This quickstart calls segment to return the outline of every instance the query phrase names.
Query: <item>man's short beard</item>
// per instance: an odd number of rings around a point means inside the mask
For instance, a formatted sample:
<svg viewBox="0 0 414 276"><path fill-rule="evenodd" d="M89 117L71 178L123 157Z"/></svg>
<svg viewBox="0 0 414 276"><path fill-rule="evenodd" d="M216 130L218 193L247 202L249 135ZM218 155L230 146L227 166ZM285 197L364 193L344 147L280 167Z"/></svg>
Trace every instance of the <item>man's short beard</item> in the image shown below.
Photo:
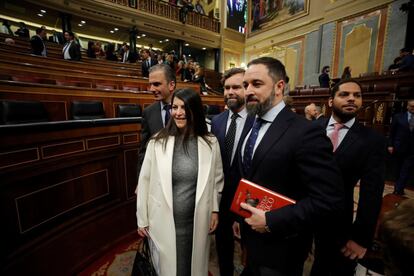
<svg viewBox="0 0 414 276"><path fill-rule="evenodd" d="M241 96L236 96L236 101L232 101L228 102L229 98L226 97L225 99L225 103L229 109L233 112L237 111L238 110L244 106L245 102L244 98L240 97Z"/></svg>
<svg viewBox="0 0 414 276"><path fill-rule="evenodd" d="M262 103L259 102L253 105L251 103L250 106L247 102L246 107L246 109L249 115L252 116L257 115L260 117L262 117L268 111L273 107L273 102L275 98L275 91L273 90L268 98Z"/></svg>
<svg viewBox="0 0 414 276"><path fill-rule="evenodd" d="M332 111L337 117L341 119L342 122L346 122L356 117L360 109L359 109L352 113L347 113L343 112L340 108L338 108L334 105L332 105Z"/></svg>

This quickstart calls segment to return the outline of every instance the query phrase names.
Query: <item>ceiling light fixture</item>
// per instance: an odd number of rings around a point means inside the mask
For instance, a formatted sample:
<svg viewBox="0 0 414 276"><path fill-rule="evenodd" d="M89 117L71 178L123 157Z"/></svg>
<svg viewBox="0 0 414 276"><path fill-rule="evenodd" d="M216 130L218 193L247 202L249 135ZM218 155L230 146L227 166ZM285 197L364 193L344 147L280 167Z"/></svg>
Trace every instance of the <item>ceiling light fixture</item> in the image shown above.
<svg viewBox="0 0 414 276"><path fill-rule="evenodd" d="M140 36L145 37L146 37L146 34L143 34Z"/></svg>
<svg viewBox="0 0 414 276"><path fill-rule="evenodd" d="M190 57L191 57L191 54L187 55Z"/></svg>
<svg viewBox="0 0 414 276"><path fill-rule="evenodd" d="M114 28L114 31L118 31L119 29L118 28Z"/></svg>
<svg viewBox="0 0 414 276"><path fill-rule="evenodd" d="M84 26L83 25L79 23L78 26L80 27Z"/></svg>
<svg viewBox="0 0 414 276"><path fill-rule="evenodd" d="M42 9L39 11L42 13L46 13L46 10Z"/></svg>
<svg viewBox="0 0 414 276"><path fill-rule="evenodd" d="M203 47L202 50L206 50L206 47Z"/></svg>
<svg viewBox="0 0 414 276"><path fill-rule="evenodd" d="M160 39L159 43L163 43L162 39L161 41Z"/></svg>
<svg viewBox="0 0 414 276"><path fill-rule="evenodd" d="M184 46L189 46L189 43L185 43Z"/></svg>
<svg viewBox="0 0 414 276"><path fill-rule="evenodd" d="M86 24L86 21L82 20L81 23L82 24Z"/></svg>
<svg viewBox="0 0 414 276"><path fill-rule="evenodd" d="M169 40L170 39L165 39L165 42L168 42Z"/></svg>
<svg viewBox="0 0 414 276"><path fill-rule="evenodd" d="M142 38L140 37L142 36L137 36L138 39Z"/></svg>
<svg viewBox="0 0 414 276"><path fill-rule="evenodd" d="M36 14L40 17L43 17L43 14L41 13Z"/></svg>
<svg viewBox="0 0 414 276"><path fill-rule="evenodd" d="M112 31L111 29L110 33L114 33L113 29Z"/></svg>

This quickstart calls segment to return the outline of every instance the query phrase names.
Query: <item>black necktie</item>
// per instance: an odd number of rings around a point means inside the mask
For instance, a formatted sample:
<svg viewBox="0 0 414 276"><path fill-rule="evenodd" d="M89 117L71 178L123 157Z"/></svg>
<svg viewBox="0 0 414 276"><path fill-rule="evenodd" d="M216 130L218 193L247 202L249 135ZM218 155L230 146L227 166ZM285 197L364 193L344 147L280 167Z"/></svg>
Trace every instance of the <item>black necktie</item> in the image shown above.
<svg viewBox="0 0 414 276"><path fill-rule="evenodd" d="M236 132L237 128L237 124L236 121L239 116L237 113L233 113L231 117L231 122L226 134L225 139L225 148L227 155L229 163L229 165L231 165L231 161L232 155L235 139Z"/></svg>
<svg viewBox="0 0 414 276"><path fill-rule="evenodd" d="M250 136L249 137L245 145L243 159L243 166L244 172L246 175L249 171L251 167L252 163L252 159L254 147L258 136L259 131L263 123L267 122L266 121L258 117L255 121L251 130Z"/></svg>
<svg viewBox="0 0 414 276"><path fill-rule="evenodd" d="M167 104L163 106L164 111L165 109L164 123L164 127L166 126L171 116L170 113L171 106L168 104Z"/></svg>

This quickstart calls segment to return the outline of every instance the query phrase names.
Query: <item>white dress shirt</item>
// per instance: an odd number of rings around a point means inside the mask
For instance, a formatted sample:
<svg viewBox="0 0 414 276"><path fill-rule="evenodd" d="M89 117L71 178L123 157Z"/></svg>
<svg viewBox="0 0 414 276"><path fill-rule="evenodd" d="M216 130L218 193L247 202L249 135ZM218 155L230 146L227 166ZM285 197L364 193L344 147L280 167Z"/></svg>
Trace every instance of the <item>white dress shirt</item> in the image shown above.
<svg viewBox="0 0 414 276"><path fill-rule="evenodd" d="M263 122L258 134L258 136L253 150L252 159L253 159L256 150L262 139L266 133L270 126L276 118L277 116L280 112L285 106L285 104L283 100L282 100L268 111L260 118L266 121L266 122L267 123ZM241 154L243 160L244 155L244 151L246 144L247 141L251 133L251 129L243 141L243 144ZM256 116L257 120L258 116Z"/></svg>
<svg viewBox="0 0 414 276"><path fill-rule="evenodd" d="M338 130L338 144L336 148L338 148L341 143L349 130L355 122L355 118L352 118L352 119L343 124L345 126ZM329 120L328 124L326 128L326 132L328 137L330 138L334 129L334 124L339 122L337 122L332 115Z"/></svg>
<svg viewBox="0 0 414 276"><path fill-rule="evenodd" d="M236 131L234 143L232 151L231 160L230 164L232 164L237 148L238 143L240 139L242 131L244 127L246 120L247 116L247 112L245 108L244 108L238 113L239 117L236 120ZM230 109L229 112L226 128L226 136L232 120L231 118L233 114L233 113Z"/></svg>
<svg viewBox="0 0 414 276"><path fill-rule="evenodd" d="M69 49L73 41L69 41L71 42L67 42L62 51L64 56L65 61L66 60L70 60L71 58L70 54L69 53Z"/></svg>

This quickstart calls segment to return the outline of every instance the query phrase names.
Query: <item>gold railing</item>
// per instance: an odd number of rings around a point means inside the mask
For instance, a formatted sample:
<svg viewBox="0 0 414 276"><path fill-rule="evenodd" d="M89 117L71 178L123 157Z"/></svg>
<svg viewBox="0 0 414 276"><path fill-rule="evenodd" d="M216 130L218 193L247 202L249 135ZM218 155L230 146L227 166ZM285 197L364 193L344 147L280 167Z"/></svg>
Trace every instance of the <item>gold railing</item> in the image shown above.
<svg viewBox="0 0 414 276"><path fill-rule="evenodd" d="M155 0L105 0L107 1L128 7L137 9L144 12L159 16L170 19L176 21L180 21L180 11L181 7L163 1ZM191 25L214 32L219 33L220 31L220 23L217 19L196 13L192 11L187 13L186 24Z"/></svg>

